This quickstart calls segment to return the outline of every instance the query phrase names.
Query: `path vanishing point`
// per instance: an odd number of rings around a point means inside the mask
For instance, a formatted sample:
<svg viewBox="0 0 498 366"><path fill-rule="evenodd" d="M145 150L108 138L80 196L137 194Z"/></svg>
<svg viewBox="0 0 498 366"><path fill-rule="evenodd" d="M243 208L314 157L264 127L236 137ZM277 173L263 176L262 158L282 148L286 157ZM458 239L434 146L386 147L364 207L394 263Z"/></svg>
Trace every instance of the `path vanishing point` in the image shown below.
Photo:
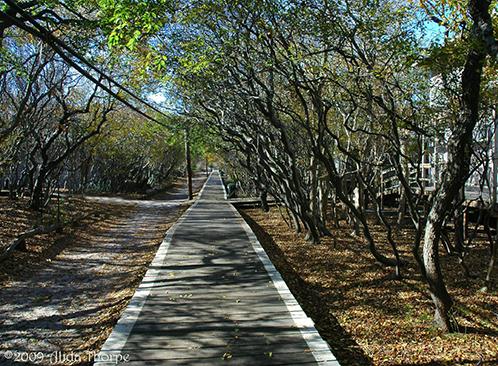
<svg viewBox="0 0 498 366"><path fill-rule="evenodd" d="M311 319L307 317L268 257L251 230L232 205L225 200L223 185L219 174L216 170L210 175L197 200L168 232L140 285L96 359L96 365L112 365L121 360L130 365L220 365L224 364L256 366L271 365L339 365L329 347L316 330Z"/></svg>

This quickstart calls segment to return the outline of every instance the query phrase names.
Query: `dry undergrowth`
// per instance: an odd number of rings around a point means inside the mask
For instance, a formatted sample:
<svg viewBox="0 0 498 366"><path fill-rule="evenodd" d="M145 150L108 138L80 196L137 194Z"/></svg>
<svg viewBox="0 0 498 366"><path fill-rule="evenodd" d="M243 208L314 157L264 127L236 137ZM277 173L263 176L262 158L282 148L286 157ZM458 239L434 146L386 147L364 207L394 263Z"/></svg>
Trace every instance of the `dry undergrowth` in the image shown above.
<svg viewBox="0 0 498 366"><path fill-rule="evenodd" d="M265 213L258 209L247 209L242 212L294 294L305 310L314 320L321 334L329 343L342 365L498 365L498 293L480 293L488 254L486 245L482 242L467 259L468 266L480 277L473 279L466 278L454 258L443 257L445 275L450 292L456 301L456 316L462 332L454 334L443 334L432 325L432 305L410 253L410 231L402 231L397 238L402 255L410 264L403 270L404 280L392 280L392 270L383 268L374 261L361 239L351 236L351 230L344 227L333 230L334 238L326 238L318 245L309 244L287 227L277 209ZM381 240L384 235L380 227L376 227L376 237Z"/></svg>
<svg viewBox="0 0 498 366"><path fill-rule="evenodd" d="M54 232L49 234L39 235L26 241L27 251L14 251L12 255L0 263L0 281L4 282L6 280L15 278L20 275L25 276L39 268L40 264L56 256L79 230L99 225L112 217L116 220L122 219L132 212L133 206L128 206L126 210L121 210L121 208L113 205L98 204L77 197L68 199L62 199L60 203L60 216L64 222L82 217L73 224L65 227L62 232ZM37 225L46 225L54 221L57 214L55 207L49 212L36 212L28 209L28 199L11 200L6 197L0 197L0 251L5 249L8 244L19 235Z"/></svg>

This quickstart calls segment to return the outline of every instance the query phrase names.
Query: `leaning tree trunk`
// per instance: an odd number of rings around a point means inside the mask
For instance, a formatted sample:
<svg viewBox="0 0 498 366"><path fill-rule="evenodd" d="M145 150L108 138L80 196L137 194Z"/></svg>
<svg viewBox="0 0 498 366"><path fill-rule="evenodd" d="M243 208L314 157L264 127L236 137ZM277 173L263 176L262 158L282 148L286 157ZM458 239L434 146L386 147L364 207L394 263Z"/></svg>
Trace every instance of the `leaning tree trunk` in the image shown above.
<svg viewBox="0 0 498 366"><path fill-rule="evenodd" d="M464 254L464 243L466 234L465 230L464 209L463 204L465 197L465 185L460 189L455 202L455 207L453 219L454 229L454 250L457 254L462 255Z"/></svg>
<svg viewBox="0 0 498 366"><path fill-rule="evenodd" d="M255 165L256 175L256 186L259 192L259 197L261 208L264 212L269 212L269 207L267 199L268 192L266 184L262 181L261 170L261 164L262 156L261 152L260 139L258 134L257 139L257 143L256 147L257 151L257 160Z"/></svg>
<svg viewBox="0 0 498 366"><path fill-rule="evenodd" d="M310 159L309 174L309 198L311 215L315 218L319 216L319 212L318 191L318 168L317 159L312 155Z"/></svg>
<svg viewBox="0 0 498 366"><path fill-rule="evenodd" d="M43 206L43 189L47 174L46 170L43 167L39 172L35 182L33 188L31 195L30 204L30 208L34 210L40 210Z"/></svg>
<svg viewBox="0 0 498 366"><path fill-rule="evenodd" d="M326 223L327 221L327 213L329 198L329 180L327 175L323 174L319 177L320 182L319 183L319 210L320 218L321 222Z"/></svg>
<svg viewBox="0 0 498 366"><path fill-rule="evenodd" d="M397 225L399 230L402 225L405 218L407 207L408 193L406 188L400 183L400 193L398 211ZM404 176L408 178L408 185L409 183L409 168L407 160L405 157L407 153L407 141L402 141L400 146L401 152L398 157L400 166L402 167L402 172Z"/></svg>
<svg viewBox="0 0 498 366"><path fill-rule="evenodd" d="M448 142L448 161L442 177L442 183L435 196L428 215L424 236L423 256L426 275L430 293L435 306L435 321L440 328L445 331L456 330L456 324L452 322L450 313L453 303L444 282L439 259L439 244L443 222L451 212L452 204L465 182L468 175L471 154L472 134L478 119L482 67L486 56L486 48L490 50L496 46L496 41L491 47L485 47L484 42L489 46L489 30L493 39L491 21L489 14L490 1L474 0L469 0L469 10L473 21L472 36L469 53L468 53L461 80L462 94L460 113Z"/></svg>
<svg viewBox="0 0 498 366"><path fill-rule="evenodd" d="M426 226L425 228L423 254L425 278L428 283L430 292L435 308L435 312L434 319L437 325L444 331L451 331L456 329L456 324L453 323L450 317L450 312L453 305L453 301L446 288L441 268L439 257L439 242L441 235L441 231L444 214L443 203L442 200L438 205L434 206L429 214Z"/></svg>

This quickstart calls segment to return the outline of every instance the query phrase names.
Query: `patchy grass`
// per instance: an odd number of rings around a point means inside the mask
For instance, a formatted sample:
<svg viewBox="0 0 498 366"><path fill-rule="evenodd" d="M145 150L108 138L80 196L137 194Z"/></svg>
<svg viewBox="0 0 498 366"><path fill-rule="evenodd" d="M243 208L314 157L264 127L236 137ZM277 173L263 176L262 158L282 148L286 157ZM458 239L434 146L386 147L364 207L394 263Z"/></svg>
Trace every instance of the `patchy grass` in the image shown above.
<svg viewBox="0 0 498 366"><path fill-rule="evenodd" d="M498 294L480 292L488 257L486 243L476 241L476 247L466 261L478 278L466 278L456 260L443 255L442 261L449 290L456 302L456 318L460 326L461 333L445 334L439 331L432 323L432 304L410 252L410 241L412 233L408 230L402 230L397 237L401 254L410 263L403 270L404 280L393 280L393 270L382 267L376 263L361 239L352 236L350 228L342 227L333 230L334 237L324 238L320 244L314 245L308 243L286 226L277 209L265 213L258 209L240 210L307 314L313 318L319 331L329 343L342 365L426 365L498 365ZM380 226L374 226L374 233L380 244L386 236ZM379 245L385 254L389 254L387 245Z"/></svg>

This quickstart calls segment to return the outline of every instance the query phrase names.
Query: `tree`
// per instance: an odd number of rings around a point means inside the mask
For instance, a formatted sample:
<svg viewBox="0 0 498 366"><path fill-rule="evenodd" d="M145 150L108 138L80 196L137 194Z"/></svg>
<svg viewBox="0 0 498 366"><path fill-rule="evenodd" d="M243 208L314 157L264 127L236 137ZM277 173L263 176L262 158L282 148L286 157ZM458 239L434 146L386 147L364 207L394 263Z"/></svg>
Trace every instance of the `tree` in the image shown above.
<svg viewBox="0 0 498 366"><path fill-rule="evenodd" d="M444 283L443 276L439 262L439 245L442 227L445 219L451 211L453 202L467 179L469 172L472 144L472 133L479 119L479 108L482 71L487 54L496 59L498 46L493 35L493 28L489 11L491 1L483 1L469 0L467 8L472 24L468 40L468 50L461 78L461 104L457 120L452 128L450 138L448 142L448 160L445 169L442 174L442 181L433 200L428 216L424 234L424 266L432 298L435 305L435 321L444 330L448 331L457 329L451 319L450 314L453 303Z"/></svg>

